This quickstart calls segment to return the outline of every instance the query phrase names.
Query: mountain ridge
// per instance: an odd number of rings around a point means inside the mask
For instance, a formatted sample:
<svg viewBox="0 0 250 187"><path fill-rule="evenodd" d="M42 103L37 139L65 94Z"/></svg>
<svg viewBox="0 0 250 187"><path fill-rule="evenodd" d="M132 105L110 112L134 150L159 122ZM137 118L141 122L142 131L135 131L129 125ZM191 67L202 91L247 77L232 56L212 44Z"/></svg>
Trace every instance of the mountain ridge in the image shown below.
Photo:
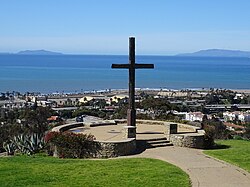
<svg viewBox="0 0 250 187"><path fill-rule="evenodd" d="M175 56L185 56L202 57L246 57L250 58L250 51L233 50L219 49L207 49L205 50L201 50L196 52L190 53L186 53L178 54Z"/></svg>
<svg viewBox="0 0 250 187"><path fill-rule="evenodd" d="M22 55L63 55L62 53L50 51L44 50L23 50L25 51L20 51L17 53L15 54Z"/></svg>

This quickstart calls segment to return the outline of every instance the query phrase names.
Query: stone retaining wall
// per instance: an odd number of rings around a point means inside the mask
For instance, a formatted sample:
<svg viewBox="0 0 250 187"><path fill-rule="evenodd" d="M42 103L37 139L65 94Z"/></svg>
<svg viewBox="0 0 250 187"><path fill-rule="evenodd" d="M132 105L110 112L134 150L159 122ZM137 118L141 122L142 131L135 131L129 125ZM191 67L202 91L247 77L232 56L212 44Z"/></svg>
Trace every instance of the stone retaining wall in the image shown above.
<svg viewBox="0 0 250 187"><path fill-rule="evenodd" d="M201 128L194 128L195 132L183 133L178 133L177 130L177 124L172 123L172 124L165 123L165 134L167 139L175 146L193 148L197 148L199 149L204 148L204 137L205 131L203 130L198 130ZM180 127L179 125L182 125L181 128L186 128L190 130L190 128L192 129L193 127L188 127L188 125L183 124L178 124L179 127Z"/></svg>
<svg viewBox="0 0 250 187"><path fill-rule="evenodd" d="M204 135L200 134L170 134L170 142L172 142L174 146L182 147L195 148L201 149L204 148Z"/></svg>
<svg viewBox="0 0 250 187"><path fill-rule="evenodd" d="M136 120L136 123L139 124L155 125L161 125L172 124L174 123L178 125L178 128L181 128L193 131L193 132L197 132L197 130L201 129L198 127L186 124L171 122L162 121L150 120ZM127 123L127 120L125 119L116 119L115 122L118 123Z"/></svg>
<svg viewBox="0 0 250 187"><path fill-rule="evenodd" d="M136 122L137 124L141 124L154 125L163 125L164 123L164 121L149 120L138 120L137 118ZM125 119L115 119L114 121L117 123L127 123L127 120Z"/></svg>
<svg viewBox="0 0 250 187"><path fill-rule="evenodd" d="M83 123L87 126L92 127L102 126L109 125L117 125L117 123L113 120L104 120L106 121L100 121L87 123Z"/></svg>
<svg viewBox="0 0 250 187"><path fill-rule="evenodd" d="M90 123L78 122L72 123L58 126L53 128L51 131L58 132L63 132L73 128L81 127L85 126L90 127L94 127L108 125L116 125L116 122L113 120L104 120L105 121L88 122Z"/></svg>
<svg viewBox="0 0 250 187"><path fill-rule="evenodd" d="M76 122L78 123L74 123L62 125L55 127L50 131L54 132L62 132L66 131L70 129L84 126L85 125L81 122Z"/></svg>
<svg viewBox="0 0 250 187"><path fill-rule="evenodd" d="M174 146L194 148L204 148L204 131L201 131L200 128L184 124L179 124L168 122L161 121L145 120L137 120L137 124L161 125L165 125L165 131L164 133L166 137ZM99 145L99 149L94 157L99 158L107 158L128 155L134 153L136 150L136 138L127 138L129 139L118 141L98 141ZM88 127L107 125L116 125L116 123L126 123L126 119L121 119L123 120L107 121L97 122L85 124L81 122L82 123L76 123L68 124L56 127L51 130L53 131L62 132L74 128L84 126L90 126ZM176 126L193 131L192 133L179 134L176 131ZM172 125L175 128L171 128Z"/></svg>
<svg viewBox="0 0 250 187"><path fill-rule="evenodd" d="M136 139L134 138L128 138L128 139L117 141L96 141L97 144L98 142L98 150L94 150L96 151L93 157L96 158L108 158L127 155L132 154L136 151ZM85 126L93 127L107 125L116 125L115 121L104 121L100 122L95 122L86 124L81 122L79 123L75 123L67 124L55 127L50 131L60 132L63 132L73 128ZM57 153L56 148L53 149L55 150L53 154L54 156L58 156Z"/></svg>
<svg viewBox="0 0 250 187"><path fill-rule="evenodd" d="M194 126L191 125L178 123L178 127L184 129L190 130L194 132L196 132L202 128Z"/></svg>
<svg viewBox="0 0 250 187"><path fill-rule="evenodd" d="M197 148L199 149L204 148L204 137L205 131L200 129L199 127L193 126L186 124L177 123L160 121L148 120L136 120L136 123L139 124L158 125L164 125L164 133L168 141L169 140L175 146L193 148ZM192 131L193 132L181 133L183 134L178 133L176 128L178 125L178 128L187 129L188 131ZM116 120L117 123L125 123L127 122L126 119L122 119L120 120Z"/></svg>
<svg viewBox="0 0 250 187"><path fill-rule="evenodd" d="M100 143L100 150L96 151L98 152L96 156L98 158L109 158L113 157L129 155L134 153L136 149L136 139L132 138L134 139L128 139L123 141L105 142L100 141L97 143Z"/></svg>

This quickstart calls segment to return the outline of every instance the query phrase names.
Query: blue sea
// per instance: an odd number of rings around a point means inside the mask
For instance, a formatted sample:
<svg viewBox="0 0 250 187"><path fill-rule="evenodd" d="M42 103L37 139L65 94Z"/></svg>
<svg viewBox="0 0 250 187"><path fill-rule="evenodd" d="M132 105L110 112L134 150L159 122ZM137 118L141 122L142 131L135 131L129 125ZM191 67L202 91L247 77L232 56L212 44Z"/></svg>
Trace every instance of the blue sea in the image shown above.
<svg viewBox="0 0 250 187"><path fill-rule="evenodd" d="M52 56L48 55L43 56L35 55L0 55L0 92L12 91L27 92L25 91L47 93L58 92L78 92L95 90L116 89L124 89L128 88L128 71L124 69L111 69L111 63L128 63L128 57L119 55L115 56L109 55L62 55ZM195 57L163 56L136 56L136 63L151 63L155 64L155 69L142 69L136 70L136 88L142 88L187 89L210 88L243 89L250 89L250 58L239 58Z"/></svg>

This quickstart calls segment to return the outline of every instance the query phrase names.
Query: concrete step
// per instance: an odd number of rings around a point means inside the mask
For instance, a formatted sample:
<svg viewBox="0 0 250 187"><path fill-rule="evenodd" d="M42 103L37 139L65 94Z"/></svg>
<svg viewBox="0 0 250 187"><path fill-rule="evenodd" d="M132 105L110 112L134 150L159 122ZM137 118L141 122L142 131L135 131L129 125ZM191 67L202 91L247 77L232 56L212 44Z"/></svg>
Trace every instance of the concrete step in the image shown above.
<svg viewBox="0 0 250 187"><path fill-rule="evenodd" d="M151 148L162 147L173 146L173 144L171 143L163 143L159 144L147 144L147 148Z"/></svg>
<svg viewBox="0 0 250 187"><path fill-rule="evenodd" d="M147 145L147 148L151 148L162 147L169 146L173 146L173 144L169 142L166 138L157 138L153 139L150 139L146 141Z"/></svg>
<svg viewBox="0 0 250 187"><path fill-rule="evenodd" d="M164 137L160 138L155 138L145 139L141 139L139 140L148 141L155 141L166 140L168 140Z"/></svg>
<svg viewBox="0 0 250 187"><path fill-rule="evenodd" d="M156 144L165 143L169 143L169 141L165 139L166 140L161 140L151 141L147 141L148 144Z"/></svg>

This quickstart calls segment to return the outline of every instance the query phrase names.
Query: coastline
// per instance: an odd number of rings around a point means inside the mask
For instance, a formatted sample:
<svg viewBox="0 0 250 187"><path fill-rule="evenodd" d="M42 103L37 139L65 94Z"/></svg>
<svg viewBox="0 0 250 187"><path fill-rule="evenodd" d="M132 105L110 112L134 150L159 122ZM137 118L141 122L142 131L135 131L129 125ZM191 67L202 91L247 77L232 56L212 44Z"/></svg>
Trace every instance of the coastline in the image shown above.
<svg viewBox="0 0 250 187"><path fill-rule="evenodd" d="M29 91L25 92L15 91L11 91L3 92L5 91L0 91L0 93L15 93L32 95L43 96L61 96L59 97L68 96L74 96L91 95L95 95L118 94L128 94L128 88L122 88L118 89L108 89L90 90L86 90L71 92L49 92L45 93L41 92L34 91L36 92ZM217 88L186 88L180 89L162 88L135 88L136 93L141 92L149 92L153 93L167 92L171 93L172 92L176 94L180 93L189 92L208 92L212 90L229 90L237 93L250 95L250 89L237 89Z"/></svg>
<svg viewBox="0 0 250 187"><path fill-rule="evenodd" d="M235 92L240 93L250 94L250 89L229 89Z"/></svg>

